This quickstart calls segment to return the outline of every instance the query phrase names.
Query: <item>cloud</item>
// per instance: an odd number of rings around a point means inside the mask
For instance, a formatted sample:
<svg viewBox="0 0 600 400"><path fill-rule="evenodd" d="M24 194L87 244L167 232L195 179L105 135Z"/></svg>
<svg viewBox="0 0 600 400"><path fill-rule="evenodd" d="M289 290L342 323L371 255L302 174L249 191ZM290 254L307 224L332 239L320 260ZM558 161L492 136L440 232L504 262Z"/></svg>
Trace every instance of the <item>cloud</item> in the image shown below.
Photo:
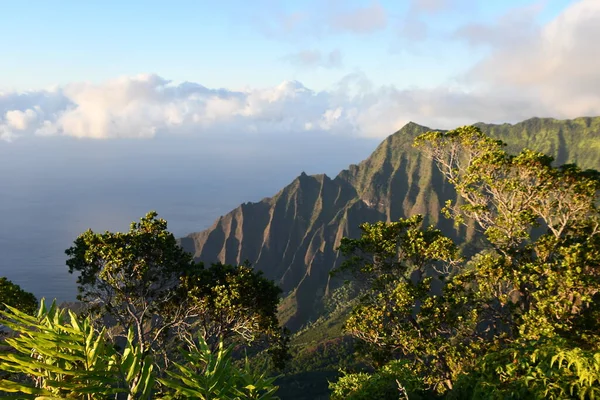
<svg viewBox="0 0 600 400"><path fill-rule="evenodd" d="M305 132L378 138L385 137L411 120L433 127L448 128L479 121L494 122L515 121L550 112L533 97L524 96L516 97L511 91L466 91L462 89L439 88L435 89L399 89L393 86L376 87L364 74L356 73L344 77L332 90L318 92L308 89L298 81L286 81L274 87L235 92L222 89L209 89L193 82L174 85L157 75L144 75L120 79L96 85L87 83L73 84L52 92L39 93L46 97L57 96L55 104L65 104L61 109L44 108L34 104L28 104L21 110L10 107L0 110L0 138L10 141L26 135L67 136L98 139L147 138L158 136L189 135L207 138L229 134L242 135L301 134ZM6 107L12 98L20 98L18 92L0 96L0 102Z"/></svg>
<svg viewBox="0 0 600 400"><path fill-rule="evenodd" d="M99 84L83 83L74 83L55 90L24 93L13 92L0 94L0 137L6 141L27 135L68 136L99 139L122 138L147 138L159 135L178 134L216 134L227 131L251 132L302 131L306 120L313 120L317 123L327 108L326 99L322 95L312 92L297 82L285 82L273 88L236 91L221 89L209 89L201 85L188 82L176 85L158 75L140 75L132 77L125 77Z"/></svg>
<svg viewBox="0 0 600 400"><path fill-rule="evenodd" d="M427 39L429 35L429 28L426 22L422 20L418 14L414 13L409 13L406 17L401 20L399 24L398 31L399 35L404 39L407 39L411 42L419 42L423 41Z"/></svg>
<svg viewBox="0 0 600 400"><path fill-rule="evenodd" d="M332 29L339 32L366 33L372 33L386 28L388 19L386 11L380 3L376 1L372 1L370 5L364 7L360 7L350 10L340 10L332 15L329 22Z"/></svg>
<svg viewBox="0 0 600 400"><path fill-rule="evenodd" d="M465 78L493 90L497 88L511 92L518 97L529 97L541 109L545 109L550 115L558 117L569 117L579 115L600 115L600 57L596 47L600 37L600 3L596 0L581 0L567 7L557 18L540 28L533 23L537 8L520 9L520 14L511 13L500 19L496 25L485 28L481 26L471 26L459 31L458 35L473 45L486 45L490 47L490 54L471 69Z"/></svg>
<svg viewBox="0 0 600 400"><path fill-rule="evenodd" d="M499 48L500 47L508 48L513 47L517 44L523 46L524 42L530 42L539 35L540 28L536 23L536 19L538 15L543 9L542 4L537 3L521 7L515 8L510 10L499 18L495 23L491 24L474 23L465 25L457 29L454 33L454 37L464 41L473 47L488 46Z"/></svg>
<svg viewBox="0 0 600 400"><path fill-rule="evenodd" d="M188 82L176 85L158 75L144 75L125 77L99 84L76 83L51 91L31 92L25 95L20 93L5 93L0 96L0 136L5 141L14 140L23 135L66 136L97 139L142 138L183 134L201 136L221 135L230 132L242 135L303 133L307 131L368 137L384 137L411 120L438 126L449 127L466 121L473 122L478 119L493 120L527 116L527 107L510 100L514 107L510 108L497 99L486 99L459 91L401 90L392 86L376 88L364 74L347 75L332 90L318 92L308 89L298 81L286 81L274 87L241 91L208 88L199 84Z"/></svg>
<svg viewBox="0 0 600 400"><path fill-rule="evenodd" d="M301 38L307 35L318 35L317 27L312 19L310 14L306 12L285 12L278 8L276 4L269 4L265 11L251 18L254 28L261 32L265 36L272 39L291 38ZM245 16L242 20L245 21Z"/></svg>
<svg viewBox="0 0 600 400"><path fill-rule="evenodd" d="M600 58L595 50L600 39L600 1L583 0L573 4L544 26L535 24L536 9L517 9L501 18L493 26L467 26L455 34L468 45L487 48L487 55L470 68L457 82L431 89L419 88L403 89L391 85L377 87L362 73L353 73L342 78L330 90L314 91L295 81L286 81L277 86L242 90L215 89L191 82L175 84L157 74L125 77L102 83L75 83L49 90L0 93L0 140L13 141L25 136L66 136L95 139L168 137L175 135L194 135L200 137L213 137L230 134L245 135L331 134L382 138L411 120L432 127L447 128L480 121L495 123L514 122L532 117L573 118L588 115L600 115ZM302 62L310 64L332 63L336 55L308 54L300 56Z"/></svg>
<svg viewBox="0 0 600 400"><path fill-rule="evenodd" d="M340 68L342 65L342 53L337 49L325 54L324 54L317 50L304 50L287 56L284 59L294 65L299 67L310 68L320 67L325 68Z"/></svg>
<svg viewBox="0 0 600 400"><path fill-rule="evenodd" d="M25 111L15 110L6 111L5 118L7 126L20 131L25 130L34 123L37 119L38 115L36 111L39 110L39 106L35 106L36 110L30 109L26 109Z"/></svg>

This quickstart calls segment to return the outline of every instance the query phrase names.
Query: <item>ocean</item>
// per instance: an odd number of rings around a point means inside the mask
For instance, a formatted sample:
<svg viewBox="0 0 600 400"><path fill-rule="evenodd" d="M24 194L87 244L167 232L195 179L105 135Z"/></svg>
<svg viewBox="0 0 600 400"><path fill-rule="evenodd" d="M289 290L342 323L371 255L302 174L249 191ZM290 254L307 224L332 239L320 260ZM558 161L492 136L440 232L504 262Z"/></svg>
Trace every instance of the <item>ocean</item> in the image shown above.
<svg viewBox="0 0 600 400"><path fill-rule="evenodd" d="M95 231L127 231L130 223L153 209L168 222L169 230L179 237L209 227L215 219L244 202L255 201L274 194L302 172L334 175L342 169L365 158L375 147L374 141L330 138L315 145L315 137L296 140L285 138L272 138L268 141L251 138L214 140L209 143L198 139L97 141L66 138L29 138L10 143L0 142L0 274L41 298L71 301L77 296L76 277L68 273L65 251L80 233L89 228Z"/></svg>

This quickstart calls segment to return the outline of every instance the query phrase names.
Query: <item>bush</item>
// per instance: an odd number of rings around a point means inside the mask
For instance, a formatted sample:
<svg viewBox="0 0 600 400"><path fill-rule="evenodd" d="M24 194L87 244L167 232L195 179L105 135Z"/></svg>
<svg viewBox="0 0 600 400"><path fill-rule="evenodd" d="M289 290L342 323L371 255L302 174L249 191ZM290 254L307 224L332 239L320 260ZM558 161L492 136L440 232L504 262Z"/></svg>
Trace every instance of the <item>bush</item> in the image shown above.
<svg viewBox="0 0 600 400"><path fill-rule="evenodd" d="M371 374L363 372L355 373L348 373L342 372L343 376L336 382L330 383L329 387L332 391L331 400L338 400L347 399L352 400L391 399L424 399L433 397L425 397L425 390L423 381L414 375L408 362L403 360L398 360L389 363L376 372Z"/></svg>
<svg viewBox="0 0 600 400"><path fill-rule="evenodd" d="M561 399L570 398L589 399L600 398L600 352L568 347L558 339L553 341L542 341L517 344L503 350L489 354L482 358L475 370L458 378L453 391L448 396L452 399L541 399Z"/></svg>
<svg viewBox="0 0 600 400"><path fill-rule="evenodd" d="M5 277L0 277L0 309L5 309L5 305L8 305L28 314L33 315L37 308L37 299L33 294L25 291L18 285L12 282Z"/></svg>

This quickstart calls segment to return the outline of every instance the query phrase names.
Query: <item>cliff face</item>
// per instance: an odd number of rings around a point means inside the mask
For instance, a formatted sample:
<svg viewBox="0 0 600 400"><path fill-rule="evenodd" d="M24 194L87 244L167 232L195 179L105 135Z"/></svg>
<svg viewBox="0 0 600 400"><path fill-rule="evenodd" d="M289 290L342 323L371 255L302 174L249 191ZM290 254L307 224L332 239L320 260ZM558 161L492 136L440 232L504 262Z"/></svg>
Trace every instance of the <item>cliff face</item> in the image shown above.
<svg viewBox="0 0 600 400"><path fill-rule="evenodd" d="M303 173L274 196L255 203L245 203L220 218L207 230L189 235L180 242L198 261L238 264L247 260L282 286L286 297L281 308L281 315L288 327L296 330L318 313L323 298L334 285L328 273L341 262L340 254L335 250L343 236L355 237L359 235L359 224L364 222L389 221L418 213L426 215L426 222L436 225L452 237L470 237L473 233L467 231L457 232L449 221L438 215L445 201L457 197L452 186L445 181L432 162L412 147L413 137L430 129L410 122L399 131L385 139L368 159L343 171L334 179L321 175L309 176ZM559 163L574 162L585 168L600 168L600 117L560 121L552 119L531 119L515 125L506 124L500 125L477 124L483 131L508 143L511 152L526 147L553 155Z"/></svg>

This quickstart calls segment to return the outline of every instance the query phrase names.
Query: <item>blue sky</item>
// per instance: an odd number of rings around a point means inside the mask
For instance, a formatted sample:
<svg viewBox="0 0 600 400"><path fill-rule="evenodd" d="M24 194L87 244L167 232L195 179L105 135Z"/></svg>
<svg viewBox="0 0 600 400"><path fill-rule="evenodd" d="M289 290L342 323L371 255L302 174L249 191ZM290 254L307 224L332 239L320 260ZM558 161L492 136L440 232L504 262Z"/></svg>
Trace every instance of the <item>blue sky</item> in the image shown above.
<svg viewBox="0 0 600 400"><path fill-rule="evenodd" d="M419 1L266 1L131 1L3 0L0 4L0 41L4 54L0 68L1 88L31 89L76 81L101 81L124 75L155 73L175 81L193 81L212 87L274 86L284 80L298 80L315 90L328 88L347 73L362 71L377 84L393 84L400 87L436 85L450 80L485 54L486 49L473 49L452 35L461 26L473 23L493 24L497 19L514 9L536 7L543 9L534 20L541 25L557 16L571 1L549 0L539 3L514 0L503 1L439 0ZM381 7L386 15L382 21L373 21L373 28L362 31L351 22L335 28L335 20L372 7ZM308 52L327 54L338 50L341 59L339 64L330 67L303 65L292 62L293 55ZM416 39L402 30L414 24Z"/></svg>
<svg viewBox="0 0 600 400"><path fill-rule="evenodd" d="M600 0L500 0L430 0L210 1L116 1L0 0L0 45L3 50L0 75L0 141L11 142L23 136L66 136L93 138L150 137L173 134L213 135L225 132L301 134L306 131L376 138L385 137L409 121L445 128L476 122L513 122L532 117L572 118L584 115L600 115Z"/></svg>

